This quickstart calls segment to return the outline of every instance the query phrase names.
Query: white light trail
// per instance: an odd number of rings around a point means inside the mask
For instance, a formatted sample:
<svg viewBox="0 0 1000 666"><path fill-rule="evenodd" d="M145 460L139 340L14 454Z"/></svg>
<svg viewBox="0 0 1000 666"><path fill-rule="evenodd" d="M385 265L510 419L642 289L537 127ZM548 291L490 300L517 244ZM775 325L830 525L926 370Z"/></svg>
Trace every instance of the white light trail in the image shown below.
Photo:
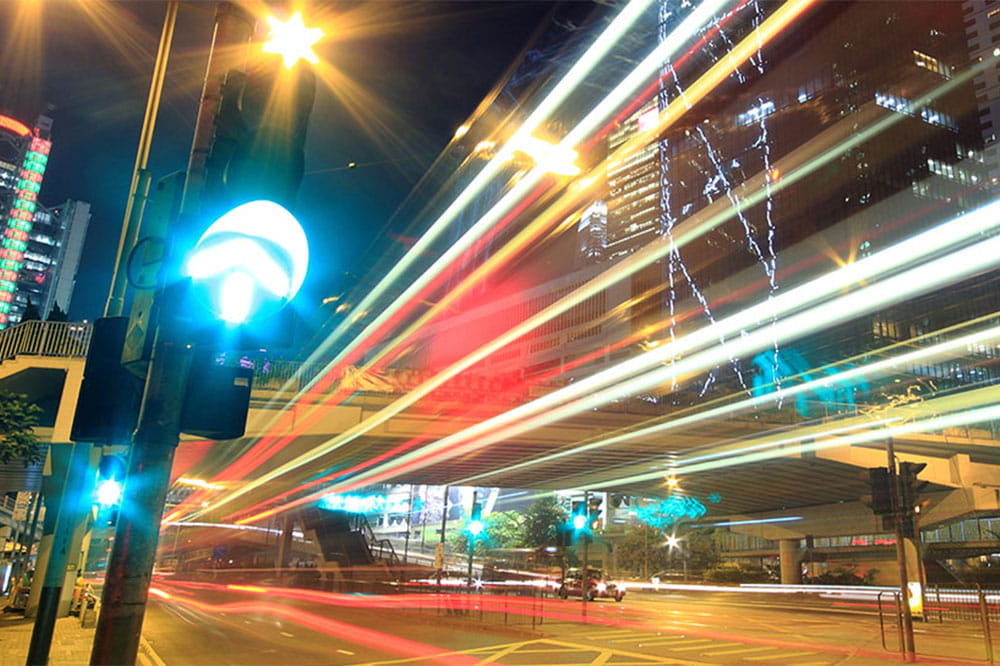
<svg viewBox="0 0 1000 666"><path fill-rule="evenodd" d="M526 404L510 410L354 477L351 482L366 479L393 466L419 463L420 467L430 464L429 454L438 453L441 458L452 458L580 412L670 381L673 376L697 373L733 357L762 350L779 340L793 339L891 302L927 291L996 264L1000 249L1000 238L994 238L928 262L927 258L964 242L1000 225L1000 200L955 219L786 292L613 367ZM904 266L916 264L920 266L838 298L832 298L844 289L882 277ZM768 325L684 359L685 354L727 335L756 327L762 321ZM627 377L677 357L684 358L665 369L650 371L626 382ZM771 323L781 315L792 315L776 324ZM819 303L811 309L802 308Z"/></svg>
<svg viewBox="0 0 1000 666"><path fill-rule="evenodd" d="M522 137L529 136L570 93L647 8L652 0L633 0L619 15L518 130L505 146L421 238L355 309L365 312L388 286L394 282L475 196L517 148ZM293 398L291 403L297 402L312 386L458 257L526 196L545 174L544 169L535 169L499 202L373 321ZM587 115L558 145L561 150L574 147L612 114L646 81L658 62L675 54L719 8L727 4L725 0L711 0L702 4L673 31L668 41L651 54ZM403 410L444 382L460 370L449 375L441 374L421 392L415 391L376 422L357 428L357 432L334 444L321 446L309 454L286 464L216 502L213 506L224 504L249 491L265 478L272 479L341 445ZM310 358L321 355L354 324L349 319L338 326ZM794 0L799 4L808 4L810 0Z"/></svg>
<svg viewBox="0 0 1000 666"><path fill-rule="evenodd" d="M645 437L661 434L703 422L717 421L738 413L758 408L776 400L776 394L767 394L672 419L666 422L578 445L569 450L562 451L505 467L505 473L515 470L546 463L565 457L578 455L597 449ZM1000 343L1000 326L991 328L890 358L840 372L834 377L838 381L848 381L892 372L900 367L932 362L936 359L948 358L972 345L983 345ZM784 398L790 398L813 390L830 381L831 376L782 388ZM454 481L455 485L466 485L474 481L489 477L496 472L490 472ZM723 454L715 454L707 457L716 457Z"/></svg>

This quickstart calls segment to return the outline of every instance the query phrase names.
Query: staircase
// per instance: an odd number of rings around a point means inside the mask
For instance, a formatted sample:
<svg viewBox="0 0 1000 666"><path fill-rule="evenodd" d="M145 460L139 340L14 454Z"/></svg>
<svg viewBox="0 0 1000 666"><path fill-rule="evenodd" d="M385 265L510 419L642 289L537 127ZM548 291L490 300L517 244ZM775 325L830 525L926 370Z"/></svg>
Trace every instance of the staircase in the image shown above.
<svg viewBox="0 0 1000 666"><path fill-rule="evenodd" d="M377 539L364 515L342 511L312 508L303 510L300 514L305 530L311 532L314 539L319 545L324 560L329 563L335 563L342 567L370 566L376 563L381 563L389 567L398 566L399 560L392 545L388 539Z"/></svg>

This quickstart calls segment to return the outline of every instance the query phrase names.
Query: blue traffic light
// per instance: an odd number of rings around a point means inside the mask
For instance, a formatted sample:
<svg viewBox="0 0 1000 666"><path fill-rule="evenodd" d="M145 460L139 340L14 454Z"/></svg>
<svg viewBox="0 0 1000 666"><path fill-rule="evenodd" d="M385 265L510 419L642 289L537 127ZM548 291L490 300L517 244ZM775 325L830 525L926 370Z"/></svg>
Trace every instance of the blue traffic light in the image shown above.
<svg viewBox="0 0 1000 666"><path fill-rule="evenodd" d="M466 527L467 530L471 536L476 537L480 536L485 531L485 525L481 517L481 505L477 502L473 507L472 514L469 522Z"/></svg>
<svg viewBox="0 0 1000 666"><path fill-rule="evenodd" d="M101 506L109 507L118 505L122 499L126 466L125 460L121 457L116 455L108 455L101 458L98 471L98 480L94 491L95 501Z"/></svg>
<svg viewBox="0 0 1000 666"><path fill-rule="evenodd" d="M294 297L303 283L308 263L308 245L305 234L299 222L287 209L272 201L258 200L237 206L223 215L206 230L186 260L185 270L202 299L207 301L214 314L228 324L237 325L273 314Z"/></svg>
<svg viewBox="0 0 1000 666"><path fill-rule="evenodd" d="M102 506L112 506L116 505L120 502L123 491L123 486L119 481L112 479L105 479L99 481L95 490L96 499L98 504Z"/></svg>
<svg viewBox="0 0 1000 666"><path fill-rule="evenodd" d="M574 530L579 531L587 529L589 520L587 512L587 508L583 501L574 501L572 504L572 512L571 523Z"/></svg>

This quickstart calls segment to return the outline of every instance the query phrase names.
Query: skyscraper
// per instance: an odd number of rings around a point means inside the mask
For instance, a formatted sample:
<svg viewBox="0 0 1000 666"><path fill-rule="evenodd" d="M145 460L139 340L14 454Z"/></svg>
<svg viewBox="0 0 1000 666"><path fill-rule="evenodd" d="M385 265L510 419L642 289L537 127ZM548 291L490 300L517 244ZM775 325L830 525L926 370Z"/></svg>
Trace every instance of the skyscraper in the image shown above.
<svg viewBox="0 0 1000 666"><path fill-rule="evenodd" d="M2 221L2 246L0 250L0 329L5 328L12 322L18 321L23 313L23 306L17 304L15 296L25 263L25 256L38 207L38 198L47 164L51 143L49 139L52 121L47 116L39 116L33 129L9 116L0 116L0 217Z"/></svg>
<svg viewBox="0 0 1000 666"><path fill-rule="evenodd" d="M50 209L40 204L36 211L32 230L24 254L24 265L20 273L10 315L10 323L16 323L22 319L29 300L43 318L47 317L57 305L64 313L68 309L75 284L75 280L90 219L90 207L89 203L70 200L59 206Z"/></svg>

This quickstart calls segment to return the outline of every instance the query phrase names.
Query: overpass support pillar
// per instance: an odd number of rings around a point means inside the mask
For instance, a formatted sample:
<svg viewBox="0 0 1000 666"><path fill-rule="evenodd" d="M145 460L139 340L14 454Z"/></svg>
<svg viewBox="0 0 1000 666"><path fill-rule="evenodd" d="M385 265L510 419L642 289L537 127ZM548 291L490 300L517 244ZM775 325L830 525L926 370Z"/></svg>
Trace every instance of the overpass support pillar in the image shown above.
<svg viewBox="0 0 1000 666"><path fill-rule="evenodd" d="M794 585L802 583L799 548L800 541L797 539L780 539L779 544L780 572L781 584L785 584Z"/></svg>
<svg viewBox="0 0 1000 666"><path fill-rule="evenodd" d="M277 548L276 565L279 575L283 573L288 568L290 564L293 541L293 522L287 514L281 518L281 533L278 539Z"/></svg>

